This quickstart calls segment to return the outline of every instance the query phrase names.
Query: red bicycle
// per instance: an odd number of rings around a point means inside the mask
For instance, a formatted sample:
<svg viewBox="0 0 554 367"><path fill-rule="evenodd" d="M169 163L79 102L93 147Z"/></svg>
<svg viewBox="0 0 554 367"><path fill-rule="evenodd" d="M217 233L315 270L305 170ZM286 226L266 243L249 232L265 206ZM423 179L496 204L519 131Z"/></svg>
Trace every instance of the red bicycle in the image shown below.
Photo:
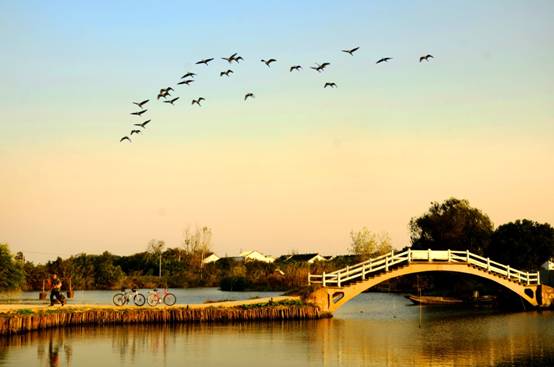
<svg viewBox="0 0 554 367"><path fill-rule="evenodd" d="M163 303L168 306L173 306L176 302L176 296L172 293L170 293L167 289L163 289L161 292L156 289L152 289L154 290L149 291L149 294L147 298L147 301L150 306L156 306L159 304Z"/></svg>

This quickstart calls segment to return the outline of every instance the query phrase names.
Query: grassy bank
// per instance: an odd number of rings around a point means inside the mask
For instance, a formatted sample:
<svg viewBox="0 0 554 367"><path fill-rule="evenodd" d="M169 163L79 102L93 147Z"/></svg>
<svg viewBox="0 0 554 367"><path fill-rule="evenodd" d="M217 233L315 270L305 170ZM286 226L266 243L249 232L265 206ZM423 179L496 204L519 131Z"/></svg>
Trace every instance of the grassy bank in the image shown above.
<svg viewBox="0 0 554 367"><path fill-rule="evenodd" d="M236 322L266 320L291 320L314 319L329 317L330 315L321 312L317 306L294 300L284 300L282 301L264 301L257 303L237 304L233 303L229 306L221 304L211 305L194 305L152 308L144 308L132 306L125 307L105 306L78 306L47 308L17 308L3 311L0 315L0 335L10 335L30 331L56 327L92 325L140 324L153 323L163 324L205 322L209 323L222 322Z"/></svg>

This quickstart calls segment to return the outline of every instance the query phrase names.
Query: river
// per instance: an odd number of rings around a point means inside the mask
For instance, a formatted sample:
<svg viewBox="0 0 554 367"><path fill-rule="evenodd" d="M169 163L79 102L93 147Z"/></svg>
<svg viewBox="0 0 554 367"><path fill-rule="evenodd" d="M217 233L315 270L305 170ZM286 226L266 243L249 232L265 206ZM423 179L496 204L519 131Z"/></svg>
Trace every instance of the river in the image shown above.
<svg viewBox="0 0 554 367"><path fill-rule="evenodd" d="M352 300L336 313L334 318L314 321L274 322L211 325L199 324L165 326L155 325L129 325L113 327L72 328L29 333L0 339L0 366L84 366L264 366L485 366L554 366L554 312L520 312L504 313L489 309L412 306L402 295L383 293L364 293ZM275 293L232 293L209 289L176 291L181 302L247 298L258 295L263 296ZM100 300L110 299L110 292L81 294L81 299Z"/></svg>

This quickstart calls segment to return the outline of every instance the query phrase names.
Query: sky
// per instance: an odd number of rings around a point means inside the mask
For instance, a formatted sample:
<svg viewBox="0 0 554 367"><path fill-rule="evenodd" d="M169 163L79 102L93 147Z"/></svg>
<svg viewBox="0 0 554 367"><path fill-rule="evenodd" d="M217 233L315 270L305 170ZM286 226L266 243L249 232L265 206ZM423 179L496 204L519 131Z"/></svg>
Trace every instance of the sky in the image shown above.
<svg viewBox="0 0 554 367"><path fill-rule="evenodd" d="M38 262L84 252L129 254L145 250L149 239L162 239L170 246L180 246L185 229L208 225L213 231L213 250L222 257L252 248L271 255L295 252L347 253L350 231L365 226L375 232L388 232L396 249L409 244L408 220L425 212L433 201L462 197L490 216L496 226L521 218L554 224L554 7L553 1L266 1L200 2L108 1L86 2L0 1L0 140L0 243L7 242L12 252L23 251L27 259ZM118 142L138 121L153 120L131 144ZM172 106L155 100L158 90L171 85L180 99ZM150 98L144 119L129 115L137 109L131 102ZM189 86L175 86L182 74L195 71L197 80ZM220 58L238 52L246 61L230 66ZM323 61L332 63L322 74L308 68ZM190 100L201 96L207 99L202 107L190 106ZM195 65L196 60L215 57L209 66ZM259 60L268 58L278 59L269 69ZM298 74L287 71L294 63L304 66ZM352 56L339 51L357 46L361 48ZM235 71L228 79L218 75L228 67ZM430 62L418 63L420 55L434 54ZM327 81L337 83L337 89L322 88ZM392 61L376 65L376 60L388 56ZM256 98L242 101L246 92L253 92Z"/></svg>

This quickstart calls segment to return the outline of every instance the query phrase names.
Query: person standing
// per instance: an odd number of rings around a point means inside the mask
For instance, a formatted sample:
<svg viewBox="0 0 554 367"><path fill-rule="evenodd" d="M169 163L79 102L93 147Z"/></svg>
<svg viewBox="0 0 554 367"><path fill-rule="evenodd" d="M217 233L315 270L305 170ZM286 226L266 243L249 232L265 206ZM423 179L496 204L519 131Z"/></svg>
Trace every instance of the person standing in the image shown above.
<svg viewBox="0 0 554 367"><path fill-rule="evenodd" d="M50 303L50 306L52 306L55 304L55 300L60 302L62 306L65 304L65 298L61 293L62 282L61 281L57 276L57 274L52 274L51 279Z"/></svg>

